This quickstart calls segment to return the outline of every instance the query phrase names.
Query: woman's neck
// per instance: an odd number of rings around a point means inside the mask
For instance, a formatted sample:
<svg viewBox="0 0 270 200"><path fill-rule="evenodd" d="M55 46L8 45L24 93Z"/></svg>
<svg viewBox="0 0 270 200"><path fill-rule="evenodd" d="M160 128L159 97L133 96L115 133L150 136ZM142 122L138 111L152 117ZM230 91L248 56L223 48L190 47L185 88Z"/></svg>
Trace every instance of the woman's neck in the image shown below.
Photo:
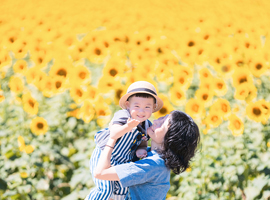
<svg viewBox="0 0 270 200"><path fill-rule="evenodd" d="M153 141L152 139L151 142L151 151L156 150L162 150L162 145Z"/></svg>

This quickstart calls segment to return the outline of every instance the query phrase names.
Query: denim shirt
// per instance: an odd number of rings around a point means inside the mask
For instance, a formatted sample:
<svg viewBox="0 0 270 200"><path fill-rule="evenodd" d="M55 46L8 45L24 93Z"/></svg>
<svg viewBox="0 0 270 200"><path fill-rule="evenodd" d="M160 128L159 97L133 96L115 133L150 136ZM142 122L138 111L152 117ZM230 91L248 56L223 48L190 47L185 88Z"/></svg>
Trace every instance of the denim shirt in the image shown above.
<svg viewBox="0 0 270 200"><path fill-rule="evenodd" d="M129 187L129 195L127 195L126 199L130 199L135 200L145 199L150 200L166 200L166 195L170 187L170 170L166 167L163 159L158 155L156 151L149 151L147 157L141 160L134 162L127 163L115 166L114 166L117 174L123 187Z"/></svg>

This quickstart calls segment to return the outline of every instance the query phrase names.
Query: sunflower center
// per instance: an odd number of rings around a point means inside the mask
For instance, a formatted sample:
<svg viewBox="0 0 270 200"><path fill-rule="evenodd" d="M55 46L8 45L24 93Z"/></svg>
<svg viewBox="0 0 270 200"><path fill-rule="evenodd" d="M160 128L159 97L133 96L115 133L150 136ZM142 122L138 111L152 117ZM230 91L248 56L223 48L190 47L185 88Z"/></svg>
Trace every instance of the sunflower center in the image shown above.
<svg viewBox="0 0 270 200"><path fill-rule="evenodd" d="M237 120L235 121L234 122L234 126L236 129L240 129L241 125L241 123Z"/></svg>
<svg viewBox="0 0 270 200"><path fill-rule="evenodd" d="M94 50L95 55L96 54L97 55L101 55L101 50L97 48Z"/></svg>
<svg viewBox="0 0 270 200"><path fill-rule="evenodd" d="M183 77L182 76L179 80L179 81L182 85L185 81Z"/></svg>
<svg viewBox="0 0 270 200"><path fill-rule="evenodd" d="M222 71L225 72L229 72L229 67L225 65L225 66L222 67Z"/></svg>
<svg viewBox="0 0 270 200"><path fill-rule="evenodd" d="M40 122L38 123L37 124L37 128L39 129L43 129L44 125L44 124Z"/></svg>
<svg viewBox="0 0 270 200"><path fill-rule="evenodd" d="M59 81L58 80L55 84L55 86L57 89L61 87L62 83Z"/></svg>
<svg viewBox="0 0 270 200"><path fill-rule="evenodd" d="M193 111L198 112L199 108L199 106L197 105L193 105L192 108Z"/></svg>
<svg viewBox="0 0 270 200"><path fill-rule="evenodd" d="M77 90L76 93L80 98L82 95L82 94L81 90Z"/></svg>
<svg viewBox="0 0 270 200"><path fill-rule="evenodd" d="M105 116L105 114L106 114L104 110L100 110L99 113L100 116Z"/></svg>
<svg viewBox="0 0 270 200"><path fill-rule="evenodd" d="M24 65L20 65L19 67L22 71L24 69Z"/></svg>
<svg viewBox="0 0 270 200"><path fill-rule="evenodd" d="M28 102L31 107L33 108L35 104L32 100L29 100Z"/></svg>
<svg viewBox="0 0 270 200"><path fill-rule="evenodd" d="M256 66L256 69L259 70L263 67L262 66L259 62Z"/></svg>
<svg viewBox="0 0 270 200"><path fill-rule="evenodd" d="M113 69L112 69L109 71L110 75L114 77L117 73L117 70Z"/></svg>
<svg viewBox="0 0 270 200"><path fill-rule="evenodd" d="M60 69L57 71L57 75L63 76L66 77L67 73L68 72L64 69Z"/></svg>
<svg viewBox="0 0 270 200"><path fill-rule="evenodd" d="M222 110L225 112L229 111L228 110L227 105L223 104L222 105Z"/></svg>
<svg viewBox="0 0 270 200"><path fill-rule="evenodd" d="M176 95L179 100L180 98L181 100L182 96L181 94L177 92Z"/></svg>
<svg viewBox="0 0 270 200"><path fill-rule="evenodd" d="M85 79L86 75L86 73L85 72L81 72L80 71L79 76L81 79Z"/></svg>
<svg viewBox="0 0 270 200"><path fill-rule="evenodd" d="M257 116L261 115L261 110L258 108L253 108L253 113Z"/></svg>
<svg viewBox="0 0 270 200"><path fill-rule="evenodd" d="M222 83L218 83L217 85L218 89L222 89L223 88L223 84Z"/></svg>
<svg viewBox="0 0 270 200"><path fill-rule="evenodd" d="M208 98L208 95L206 94L205 93L202 97L204 101L205 99L205 102Z"/></svg>
<svg viewBox="0 0 270 200"><path fill-rule="evenodd" d="M116 91L116 95L117 99L120 99L121 95L123 91L124 90L119 89Z"/></svg>
<svg viewBox="0 0 270 200"><path fill-rule="evenodd" d="M161 108L159 112L162 114L166 114L167 113L167 109L163 107L162 110Z"/></svg>
<svg viewBox="0 0 270 200"><path fill-rule="evenodd" d="M239 83L247 82L247 77L243 77L239 79Z"/></svg>
<svg viewBox="0 0 270 200"><path fill-rule="evenodd" d="M219 119L218 118L217 116L213 116L212 118L211 116L211 120L214 122L215 122Z"/></svg>

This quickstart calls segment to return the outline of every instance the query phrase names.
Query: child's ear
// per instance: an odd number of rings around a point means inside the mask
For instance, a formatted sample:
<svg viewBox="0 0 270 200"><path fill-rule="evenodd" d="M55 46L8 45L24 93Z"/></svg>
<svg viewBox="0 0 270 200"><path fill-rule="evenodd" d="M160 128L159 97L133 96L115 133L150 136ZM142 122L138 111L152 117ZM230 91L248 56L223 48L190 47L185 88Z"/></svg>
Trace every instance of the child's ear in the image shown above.
<svg viewBox="0 0 270 200"><path fill-rule="evenodd" d="M129 109L130 105L129 101L126 101L125 103L126 109Z"/></svg>

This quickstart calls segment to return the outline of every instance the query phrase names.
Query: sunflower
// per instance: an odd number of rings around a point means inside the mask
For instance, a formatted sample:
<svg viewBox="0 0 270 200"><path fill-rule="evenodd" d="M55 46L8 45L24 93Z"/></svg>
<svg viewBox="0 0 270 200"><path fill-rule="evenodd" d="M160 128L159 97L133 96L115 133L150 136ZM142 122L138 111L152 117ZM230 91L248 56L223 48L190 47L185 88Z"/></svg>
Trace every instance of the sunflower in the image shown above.
<svg viewBox="0 0 270 200"><path fill-rule="evenodd" d="M205 124L208 124L206 125L212 128L215 128L219 126L222 122L222 118L219 114L219 113L214 112L210 112L206 117L206 119L204 121Z"/></svg>
<svg viewBox="0 0 270 200"><path fill-rule="evenodd" d="M160 117L164 116L168 114L173 110L174 110L174 108L171 104L167 96L162 93L160 93L159 96L162 99L163 103L164 103L162 108L158 111L154 113L153 114L156 119L158 119Z"/></svg>
<svg viewBox="0 0 270 200"><path fill-rule="evenodd" d="M56 76L61 76L65 78L67 78L70 74L69 70L72 66L72 63L66 60L58 59L56 59L56 60L52 66L51 67L49 73L49 75L53 77Z"/></svg>
<svg viewBox="0 0 270 200"><path fill-rule="evenodd" d="M94 118L95 114L95 110L93 106L93 102L89 100L85 100L82 102L82 106L79 110L78 114L79 118L80 118L86 123L88 123Z"/></svg>
<svg viewBox="0 0 270 200"><path fill-rule="evenodd" d="M255 98L256 98L257 94L257 88L252 84L254 83L250 83L246 82L242 84L237 87L236 88L234 96L235 99L242 100L247 100L245 101L249 102Z"/></svg>
<svg viewBox="0 0 270 200"><path fill-rule="evenodd" d="M230 114L229 121L229 125L228 127L231 132L232 132L233 136L239 136L243 134L244 129L244 125L242 121L239 117L234 114L232 114L231 116Z"/></svg>
<svg viewBox="0 0 270 200"><path fill-rule="evenodd" d="M13 65L13 69L15 73L25 74L26 70L27 72L28 65L26 61L24 60L17 60L15 64Z"/></svg>
<svg viewBox="0 0 270 200"><path fill-rule="evenodd" d="M55 76L52 81L53 81L53 85L51 86L53 86L52 90L53 94L58 94L64 92L67 88L68 90L67 80L61 76Z"/></svg>
<svg viewBox="0 0 270 200"><path fill-rule="evenodd" d="M270 117L270 102L269 102L264 99L262 99L258 101L258 105L259 103L263 108L262 112L263 111L264 118L262 122L262 123L266 124L267 122Z"/></svg>
<svg viewBox="0 0 270 200"><path fill-rule="evenodd" d="M70 90L70 95L76 103L81 103L85 98L85 96L86 88L78 85L75 85L71 87Z"/></svg>
<svg viewBox="0 0 270 200"><path fill-rule="evenodd" d="M174 86L170 88L169 92L169 96L172 103L177 106L181 106L185 104L186 100L186 95L184 91L184 90L179 87L175 86Z"/></svg>
<svg viewBox="0 0 270 200"><path fill-rule="evenodd" d="M249 68L251 72L255 77L259 77L264 74L267 70L269 66L269 62L267 62L262 58L258 58L254 56L256 59L257 60L252 60L251 64L250 62L249 64Z"/></svg>
<svg viewBox="0 0 270 200"><path fill-rule="evenodd" d="M111 58L106 64L103 69L103 75L111 78L115 78L123 76L125 70L126 72L127 68L127 67L125 63L127 61L123 59L119 59Z"/></svg>
<svg viewBox="0 0 270 200"><path fill-rule="evenodd" d="M19 93L23 91L24 87L24 85L23 81L20 77L16 76L11 76L9 82L9 87L11 91L15 93Z"/></svg>
<svg viewBox="0 0 270 200"><path fill-rule="evenodd" d="M23 137L21 136L19 136L17 140L18 144L19 150L22 151L25 149L25 141Z"/></svg>
<svg viewBox="0 0 270 200"><path fill-rule="evenodd" d="M174 70L173 81L173 85L176 87L182 88L182 90L187 90L189 87L192 81L190 78L189 79L187 75L180 70L178 71L178 70ZM180 73L174 72L177 71Z"/></svg>
<svg viewBox="0 0 270 200"><path fill-rule="evenodd" d="M111 114L111 110L107 103L105 103L105 101L103 97L99 96L94 103L95 105L95 111L97 119L97 124L101 127L105 127L103 126L107 125L110 120Z"/></svg>
<svg viewBox="0 0 270 200"><path fill-rule="evenodd" d="M206 88L198 88L200 89L196 90L195 94L196 98L206 106L209 106L212 102L213 97L214 95L213 91Z"/></svg>
<svg viewBox="0 0 270 200"><path fill-rule="evenodd" d="M241 68L240 68L236 70L235 70L232 76L233 80L233 86L236 88L240 85L244 83L253 83L252 77L250 72L249 71L249 70Z"/></svg>
<svg viewBox="0 0 270 200"><path fill-rule="evenodd" d="M43 77L39 84L39 88L42 92L43 94L43 96L48 97L48 98L53 96L54 94L54 90L53 92L54 86L54 81L52 77L48 76L43 76Z"/></svg>
<svg viewBox="0 0 270 200"><path fill-rule="evenodd" d="M119 84L121 82L110 76L103 75L99 80L98 85L97 87L99 92L102 93L106 93L114 90L115 86Z"/></svg>
<svg viewBox="0 0 270 200"><path fill-rule="evenodd" d="M212 112L218 114L222 119L227 120L228 118L231 113L231 109L230 104L228 100L219 98L219 99L216 100L210 108L210 112Z"/></svg>
<svg viewBox="0 0 270 200"><path fill-rule="evenodd" d="M33 84L38 87L38 86L40 82L43 78L45 75L46 77L46 73L42 71L38 68L37 67L33 67L29 69L28 69L25 74L27 83L29 84Z"/></svg>
<svg viewBox="0 0 270 200"><path fill-rule="evenodd" d="M206 79L208 79L212 80L213 79L213 75L211 74L210 70L205 67L199 70L199 76L201 81L202 81Z"/></svg>
<svg viewBox="0 0 270 200"><path fill-rule="evenodd" d="M44 118L40 117L34 117L36 118L32 119L30 126L30 128L33 134L37 135L37 136L42 134L46 134L46 133L48 130L48 126L47 122Z"/></svg>
<svg viewBox="0 0 270 200"><path fill-rule="evenodd" d="M261 121L265 120L264 109L261 103L257 101L258 102L252 103L254 102L250 102L247 106L246 111L247 116L252 120L256 121L257 122L263 122Z"/></svg>
<svg viewBox="0 0 270 200"><path fill-rule="evenodd" d="M154 68L156 79L157 77L157 82L166 82L167 85L171 85L173 83L174 79L174 77L172 75L172 71L166 64L157 62L155 68Z"/></svg>
<svg viewBox="0 0 270 200"><path fill-rule="evenodd" d="M30 92L28 92L22 95L23 108L25 111L26 112L30 114L35 115L38 113L38 108L39 104L36 100L36 99L33 98Z"/></svg>
<svg viewBox="0 0 270 200"><path fill-rule="evenodd" d="M193 118L201 118L205 115L204 104L202 102L197 99L196 99L190 98L192 99L189 99L185 107L185 112L191 116Z"/></svg>
<svg viewBox="0 0 270 200"><path fill-rule="evenodd" d="M217 96L223 96L227 93L228 89L226 84L224 80L225 79L218 78L214 78L214 82L213 86L214 94Z"/></svg>
<svg viewBox="0 0 270 200"><path fill-rule="evenodd" d="M109 53L108 49L104 46L105 45L101 43L103 42L95 42L91 44L90 45L87 49L86 52L90 61L90 62L97 63L102 63L105 59L105 57L107 57Z"/></svg>
<svg viewBox="0 0 270 200"><path fill-rule="evenodd" d="M88 99L92 101L96 99L98 95L97 96L98 92L97 88L91 85L90 85L88 86L87 86L86 90L84 94L85 94L85 99Z"/></svg>
<svg viewBox="0 0 270 200"><path fill-rule="evenodd" d="M72 69L71 80L71 85L76 85L74 84L81 85L87 85L91 83L91 73L87 67L83 65L80 65L76 66L76 67Z"/></svg>

